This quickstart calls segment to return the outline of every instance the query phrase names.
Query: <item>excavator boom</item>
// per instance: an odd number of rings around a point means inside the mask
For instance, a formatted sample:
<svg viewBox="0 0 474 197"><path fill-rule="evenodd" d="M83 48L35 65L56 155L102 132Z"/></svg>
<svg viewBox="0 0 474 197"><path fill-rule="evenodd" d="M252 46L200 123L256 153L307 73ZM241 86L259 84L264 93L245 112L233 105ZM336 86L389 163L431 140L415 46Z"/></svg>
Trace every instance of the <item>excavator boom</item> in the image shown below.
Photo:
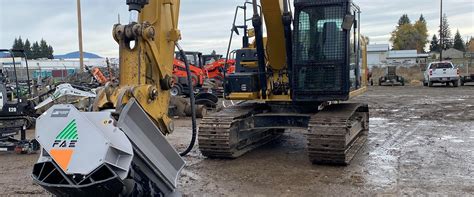
<svg viewBox="0 0 474 197"><path fill-rule="evenodd" d="M168 107L172 82L173 56L176 43L181 37L177 26L180 0L127 0L131 15L131 22L125 25L116 24L112 32L119 46L120 64L120 83L109 83L99 90L93 108L94 112L81 112L71 105L55 105L37 119L36 138L43 148L39 160L34 166L32 176L35 182L53 194L59 196L85 196L93 194L99 196L177 196L177 178L184 165L183 159L163 136L172 132L173 124L168 115Z"/></svg>

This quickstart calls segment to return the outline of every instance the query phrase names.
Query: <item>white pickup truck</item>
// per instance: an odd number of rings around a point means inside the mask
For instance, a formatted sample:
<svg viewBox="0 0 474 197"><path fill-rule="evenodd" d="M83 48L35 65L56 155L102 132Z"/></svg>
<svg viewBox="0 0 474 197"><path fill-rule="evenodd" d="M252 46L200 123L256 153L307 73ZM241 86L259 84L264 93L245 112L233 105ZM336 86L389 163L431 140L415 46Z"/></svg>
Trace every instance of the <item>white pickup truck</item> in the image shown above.
<svg viewBox="0 0 474 197"><path fill-rule="evenodd" d="M443 62L433 62L429 64L428 65L426 70L424 73L424 83L423 81L424 86L427 86L432 87L434 83L439 83L446 84L446 86L449 86L451 82L455 88L459 86L460 75L459 74L459 69L455 68L453 64L451 62L445 61L441 61Z"/></svg>

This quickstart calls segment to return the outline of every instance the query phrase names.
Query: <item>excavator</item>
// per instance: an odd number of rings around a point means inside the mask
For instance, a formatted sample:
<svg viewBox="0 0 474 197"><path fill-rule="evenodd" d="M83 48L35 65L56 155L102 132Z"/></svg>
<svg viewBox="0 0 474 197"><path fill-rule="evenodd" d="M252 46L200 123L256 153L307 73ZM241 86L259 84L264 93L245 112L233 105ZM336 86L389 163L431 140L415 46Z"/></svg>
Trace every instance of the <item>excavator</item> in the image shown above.
<svg viewBox="0 0 474 197"><path fill-rule="evenodd" d="M195 116L193 112L193 133L189 148L178 154L164 136L173 133L173 121L167 116L172 80L174 50L176 46L186 61L186 55L178 43L182 36L178 28L180 0L126 0L130 13L130 21L127 25L115 24L112 35L119 45L120 65L119 83L110 83L99 89L91 112L80 112L71 105L55 105L37 119L36 139L42 146L40 157L33 168L32 177L36 183L55 195L65 196L179 196L177 181L180 172L185 164L182 157L191 151L198 136L200 153L209 158L236 158L280 136L287 129L306 129L309 160L316 164L347 165L365 142L368 131L368 105L363 103L348 103L349 99L364 93L367 85L365 48L364 40L360 39L360 9L350 0L295 0L293 13L288 0L254 0L236 8L236 17L239 11L244 10L244 25L233 25L232 33L244 28L243 47L236 51L235 73L224 76L225 99L240 100L238 104L203 118L197 135ZM191 82L189 64L185 61L189 84ZM189 94L193 104L194 95ZM264 37L264 25L267 31Z"/></svg>
<svg viewBox="0 0 474 197"><path fill-rule="evenodd" d="M367 87L365 44L360 35L360 8L349 0L294 0L294 18L288 1L260 0L260 5L254 0L236 8L231 38L243 28L242 48L236 51L236 72L225 76L224 90L226 99L247 101L239 105L233 106L203 118L199 127L199 149L204 156L211 158L236 158L252 150L281 136L286 129L305 129L308 142L307 147L310 162L317 164L328 164L347 165L365 142L368 131L369 112L367 104L345 102L365 92ZM237 16L245 16L240 25L236 25ZM267 35L262 34L265 23ZM249 21L254 28L250 28Z"/></svg>

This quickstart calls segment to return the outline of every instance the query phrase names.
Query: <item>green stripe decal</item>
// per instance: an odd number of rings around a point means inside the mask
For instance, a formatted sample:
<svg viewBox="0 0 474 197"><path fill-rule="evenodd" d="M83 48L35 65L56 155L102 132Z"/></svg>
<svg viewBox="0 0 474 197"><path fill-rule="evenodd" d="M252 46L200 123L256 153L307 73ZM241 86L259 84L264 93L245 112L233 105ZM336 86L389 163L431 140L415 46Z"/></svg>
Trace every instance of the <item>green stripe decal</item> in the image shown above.
<svg viewBox="0 0 474 197"><path fill-rule="evenodd" d="M66 127L62 132L59 137L61 139L67 138L66 137L68 134L69 136L69 133L73 132L73 125L70 125Z"/></svg>
<svg viewBox="0 0 474 197"><path fill-rule="evenodd" d="M65 139L72 140L73 138L72 137L77 134L77 128L74 126L72 129L71 127L71 131L69 131L68 135L66 135Z"/></svg>
<svg viewBox="0 0 474 197"><path fill-rule="evenodd" d="M63 131L63 136L62 134L61 139L63 139L67 138L67 137L70 133L74 132L73 128L75 127L71 125L70 127L66 127Z"/></svg>
<svg viewBox="0 0 474 197"><path fill-rule="evenodd" d="M58 135L56 138L56 140L76 140L78 139L77 126L75 120L72 120Z"/></svg>

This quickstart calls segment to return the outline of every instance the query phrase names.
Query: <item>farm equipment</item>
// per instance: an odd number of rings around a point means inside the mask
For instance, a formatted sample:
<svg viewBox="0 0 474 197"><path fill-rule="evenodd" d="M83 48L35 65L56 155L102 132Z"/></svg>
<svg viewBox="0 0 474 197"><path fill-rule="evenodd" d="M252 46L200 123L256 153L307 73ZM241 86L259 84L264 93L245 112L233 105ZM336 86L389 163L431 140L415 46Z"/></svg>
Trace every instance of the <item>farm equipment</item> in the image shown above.
<svg viewBox="0 0 474 197"><path fill-rule="evenodd" d="M187 76L185 63L181 60L177 59L174 59L173 68L173 86L171 90L171 95L176 96L185 94L189 94L189 88L187 84ZM192 64L195 62L189 62L189 64L191 72L191 77L193 88L199 88L203 86L205 77L205 74L199 64Z"/></svg>
<svg viewBox="0 0 474 197"><path fill-rule="evenodd" d="M385 76L383 76L379 78L379 85L382 86L392 86L399 85L404 86L405 84L405 80L402 76L398 76L397 73L397 67L395 66L387 66L385 72Z"/></svg>
<svg viewBox="0 0 474 197"><path fill-rule="evenodd" d="M192 75L191 77L196 93L211 93L222 97L223 93L223 88L222 88L225 70L227 70L227 74L232 74L235 70L235 60L231 59L228 60L222 59L221 55L204 55L200 52L196 52L186 51L187 60L190 66ZM176 57L174 61L173 77L175 84L171 91L173 96L182 95L188 95L189 92L186 81L186 72L184 63L178 52L176 52ZM227 65L227 69L223 68Z"/></svg>
<svg viewBox="0 0 474 197"><path fill-rule="evenodd" d="M38 150L38 144L33 140L26 140L26 129L30 128L33 124L36 116L36 112L34 108L34 103L28 99L28 95L31 95L31 89L28 78L27 85L27 94L21 92L22 87L19 82L19 78L17 74L15 55L21 53L27 62L27 58L23 50L6 50L2 49L0 52L9 52L13 61L14 77L14 86L6 86L6 78L3 79L2 84L0 84L0 151L14 151L18 153L29 153ZM20 133L20 140L14 137ZM27 73L28 71L28 63L26 63Z"/></svg>

